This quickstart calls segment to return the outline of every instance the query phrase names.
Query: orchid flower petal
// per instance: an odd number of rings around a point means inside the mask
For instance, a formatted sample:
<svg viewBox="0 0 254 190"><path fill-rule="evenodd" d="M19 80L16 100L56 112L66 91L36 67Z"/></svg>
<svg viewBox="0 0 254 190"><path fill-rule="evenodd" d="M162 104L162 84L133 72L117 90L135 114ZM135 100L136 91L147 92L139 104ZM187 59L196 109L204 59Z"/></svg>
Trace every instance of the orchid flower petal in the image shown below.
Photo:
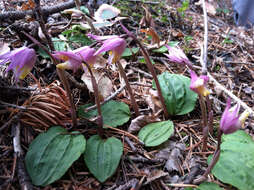
<svg viewBox="0 0 254 190"><path fill-rule="evenodd" d="M95 64L96 60L96 56L94 55L95 53L95 49L93 48L91 48L87 46L85 46L85 47L77 49L75 52L77 55L81 56L81 60L82 59L89 64Z"/></svg>
<svg viewBox="0 0 254 190"><path fill-rule="evenodd" d="M225 134L230 134L236 131L241 128L241 127L244 123L244 122L247 118L249 114L247 111L246 113L246 111L241 114L241 116L238 115L240 107L239 105L233 106L235 107L230 108L230 104L231 102L230 97L227 101L227 105L222 115L220 123L220 130Z"/></svg>
<svg viewBox="0 0 254 190"><path fill-rule="evenodd" d="M90 33L86 35L88 36L88 37L93 39L97 41L103 41L109 39L111 39L119 36L116 35L114 35L102 36L94 35Z"/></svg>
<svg viewBox="0 0 254 190"><path fill-rule="evenodd" d="M190 70L191 81L190 85L190 89L200 95L205 97L210 94L209 90L206 87L207 81L208 83L209 77L204 75L201 75L199 78L194 71Z"/></svg>
<svg viewBox="0 0 254 190"><path fill-rule="evenodd" d="M109 56L109 60L108 58L110 64L113 63L117 62L120 58L124 51L126 47L126 43L125 40L117 36L114 36L110 38L104 41L103 40L103 44L94 54L95 56L99 54L107 51L111 51L113 53Z"/></svg>
<svg viewBox="0 0 254 190"><path fill-rule="evenodd" d="M22 47L17 49L16 49L6 53L0 55L0 60L3 60L0 64L2 64L6 63L10 61L11 62L6 71L7 72L11 70L13 70L15 77L16 80L20 79L24 79L27 75L32 69L36 61L36 54L34 50L26 47Z"/></svg>

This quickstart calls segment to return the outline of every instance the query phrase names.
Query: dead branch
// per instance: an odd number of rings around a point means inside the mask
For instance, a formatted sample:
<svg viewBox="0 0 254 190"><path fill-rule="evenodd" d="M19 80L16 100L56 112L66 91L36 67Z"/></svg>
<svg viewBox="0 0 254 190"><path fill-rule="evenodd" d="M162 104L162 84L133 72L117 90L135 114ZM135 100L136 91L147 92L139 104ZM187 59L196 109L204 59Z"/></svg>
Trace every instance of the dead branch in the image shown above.
<svg viewBox="0 0 254 190"><path fill-rule="evenodd" d="M63 11L63 10L75 7L75 1L71 0L70 1L53 6L46 6L41 8L41 10L44 16L48 16L51 14L57 13ZM4 12L0 14L0 23L7 19L12 20L16 20L24 18L28 15L33 15L33 10L29 10L25 11L10 11ZM80 2L83 4L87 3L87 1L83 0Z"/></svg>
<svg viewBox="0 0 254 190"><path fill-rule="evenodd" d="M202 70L202 74L205 75L207 74L207 55L208 51L207 53L208 45L208 25L207 12L205 2L205 0L202 0L203 9L204 21L204 43L203 56L201 58L202 62L201 60Z"/></svg>
<svg viewBox="0 0 254 190"><path fill-rule="evenodd" d="M233 99L245 109L250 113L250 117L254 117L254 111L244 102L236 96L225 87L218 82L209 72L208 75L209 78L215 85L217 87L220 89L229 96Z"/></svg>
<svg viewBox="0 0 254 190"><path fill-rule="evenodd" d="M16 121L13 125L14 132L13 143L14 151L15 155L17 158L17 173L20 185L22 190L32 190L33 188L32 184L31 183L30 179L27 173L24 162L24 153L21 147L20 140L20 124L18 121L16 124Z"/></svg>

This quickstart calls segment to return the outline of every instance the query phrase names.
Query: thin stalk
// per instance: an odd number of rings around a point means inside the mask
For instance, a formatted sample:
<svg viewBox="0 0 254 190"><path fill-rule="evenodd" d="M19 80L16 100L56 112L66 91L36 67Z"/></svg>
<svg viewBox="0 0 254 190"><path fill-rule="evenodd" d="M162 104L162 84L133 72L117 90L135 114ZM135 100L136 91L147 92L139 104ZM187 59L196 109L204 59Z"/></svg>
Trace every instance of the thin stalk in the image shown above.
<svg viewBox="0 0 254 190"><path fill-rule="evenodd" d="M214 153L212 160L206 170L202 177L194 181L194 184L199 184L206 180L208 175L211 171L219 159L220 155L220 150L221 142L222 132L219 128L218 131L218 138L217 147Z"/></svg>
<svg viewBox="0 0 254 190"><path fill-rule="evenodd" d="M208 117L208 129L210 134L213 135L213 113L211 101L208 95L206 98L207 105Z"/></svg>
<svg viewBox="0 0 254 190"><path fill-rule="evenodd" d="M117 63L120 73L124 80L128 91L130 96L131 102L136 116L139 116L140 114L138 106L134 96L132 90L128 81L128 79L124 70L120 62L118 60Z"/></svg>
<svg viewBox="0 0 254 190"><path fill-rule="evenodd" d="M203 56L201 57L202 61L201 60L202 69L202 73L203 75L207 75L207 57L208 41L208 23L207 12L206 7L205 0L202 0L203 13L204 19L204 41Z"/></svg>
<svg viewBox="0 0 254 190"><path fill-rule="evenodd" d="M206 104L203 96L201 95L199 95L199 101L201 110L202 118L202 126L203 136L203 140L202 138L203 144L202 151L205 151L207 148L207 144L208 132L207 119L207 115Z"/></svg>
<svg viewBox="0 0 254 190"><path fill-rule="evenodd" d="M76 113L76 109L74 104L73 99L69 85L68 81L63 70L57 68L57 72L59 77L62 82L64 87L70 103L70 109L73 127L77 126L77 120ZM21 32L24 34L32 41L45 51L50 57L55 65L59 64L58 63L56 59L53 56L48 50L48 49L41 44L41 43L31 36L25 32Z"/></svg>
<svg viewBox="0 0 254 190"><path fill-rule="evenodd" d="M91 77L91 80L94 92L95 100L97 107L98 114L97 121L98 129L98 133L101 138L103 138L104 131L103 128L103 118L101 110L100 100L99 96L98 87L96 80L90 67L88 63L84 62L84 63L88 69L89 72Z"/></svg>
<svg viewBox="0 0 254 190"><path fill-rule="evenodd" d="M77 9L80 10L81 4L80 0L75 0L75 4Z"/></svg>
<svg viewBox="0 0 254 190"><path fill-rule="evenodd" d="M127 34L129 36L137 43L140 48L143 55L147 64L146 64L152 75L155 82L156 87L158 92L158 95L162 105L164 113L165 118L167 118L169 117L169 113L168 113L164 99L161 91L161 87L160 87L159 83L155 70L151 61L149 55L147 51L142 44L136 37L133 33L131 33L120 21L120 24L123 29Z"/></svg>
<svg viewBox="0 0 254 190"><path fill-rule="evenodd" d="M69 97L70 105L70 109L73 127L76 127L77 125L76 107L75 106L72 95L68 80L67 79L63 70L57 68L57 73L60 79L63 84L64 88L66 91L67 96ZM55 50L54 47L53 43L46 29L45 24L43 18L43 13L40 6L40 0L34 0L35 4L36 4L35 9L36 15L43 33L45 34L46 39L52 53ZM55 65L57 65L57 61L52 55L49 57L53 58L52 61L53 61ZM39 42L35 44L42 44ZM50 53L49 51L46 53Z"/></svg>

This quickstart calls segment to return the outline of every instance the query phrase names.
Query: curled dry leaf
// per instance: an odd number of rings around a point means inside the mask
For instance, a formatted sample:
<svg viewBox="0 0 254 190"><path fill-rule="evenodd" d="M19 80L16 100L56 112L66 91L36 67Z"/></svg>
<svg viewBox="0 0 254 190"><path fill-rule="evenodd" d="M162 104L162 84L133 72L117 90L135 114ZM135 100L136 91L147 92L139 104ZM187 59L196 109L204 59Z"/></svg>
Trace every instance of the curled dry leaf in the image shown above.
<svg viewBox="0 0 254 190"><path fill-rule="evenodd" d="M97 55L95 64L93 64L93 68L97 69L101 68L105 68L107 64L107 59L106 59L101 55Z"/></svg>
<svg viewBox="0 0 254 190"><path fill-rule="evenodd" d="M30 10L35 8L35 4L33 0L27 0L29 1L24 1L21 7L21 10Z"/></svg>
<svg viewBox="0 0 254 190"><path fill-rule="evenodd" d="M143 115L141 115L132 120L130 125L128 129L129 134L130 133L134 133L137 132L143 127L149 123L152 123L156 121L160 121L158 120L157 120L149 116Z"/></svg>
<svg viewBox="0 0 254 190"><path fill-rule="evenodd" d="M159 36L155 30L156 29L150 28L146 28L148 29L141 29L140 32L142 32L147 33L145 34L152 37L152 42L151 40L152 45L155 44L157 44L158 49L160 46L160 40Z"/></svg>
<svg viewBox="0 0 254 190"><path fill-rule="evenodd" d="M145 12L145 14L142 18L139 24L142 26L149 27L155 27L155 23L154 22L151 14L145 6L141 6L144 8Z"/></svg>
<svg viewBox="0 0 254 190"><path fill-rule="evenodd" d="M97 21L102 21L106 20L111 19L119 15L121 11L115 7L112 6L107 4L102 4L99 8L94 14L94 19Z"/></svg>
<svg viewBox="0 0 254 190"><path fill-rule="evenodd" d="M70 112L70 107L68 98L65 91L61 88L59 83L56 81L46 87L42 89L39 94L32 96L23 104L27 109L23 113L21 117L21 121L22 123L39 129L48 128L53 125L61 125L63 126L71 123Z"/></svg>
<svg viewBox="0 0 254 190"><path fill-rule="evenodd" d="M143 184L145 185L148 184L158 179L169 175L168 172L164 172L163 170L156 170L158 169L154 170L151 172L148 173L151 174L147 177L147 181Z"/></svg>
<svg viewBox="0 0 254 190"><path fill-rule="evenodd" d="M213 3L205 2L206 9L208 14L213 15L217 14L216 13L216 9L214 4ZM195 5L198 5L202 7L202 1L201 0L197 2L196 1Z"/></svg>
<svg viewBox="0 0 254 190"><path fill-rule="evenodd" d="M181 168L183 157L182 153L179 148L174 148L171 152L169 157L165 165L165 169L166 168L168 172L175 172L173 171L180 173L181 173Z"/></svg>
<svg viewBox="0 0 254 190"><path fill-rule="evenodd" d="M150 90L149 88L148 95L146 98L146 101L149 106L153 111L153 113L156 113L159 109L163 108L162 107L161 103L158 97L158 92L155 90L151 88Z"/></svg>
<svg viewBox="0 0 254 190"><path fill-rule="evenodd" d="M76 9L67 9L61 12L64 14L71 14L72 17L80 17L84 15L85 14L81 11Z"/></svg>
<svg viewBox="0 0 254 190"><path fill-rule="evenodd" d="M101 72L97 70L93 70L93 74L96 80L98 85L98 89L100 97L102 100L109 96L113 90L113 86L111 80ZM89 72L85 72L82 76L81 79L86 85L88 89L90 92L94 92L91 80L91 77Z"/></svg>

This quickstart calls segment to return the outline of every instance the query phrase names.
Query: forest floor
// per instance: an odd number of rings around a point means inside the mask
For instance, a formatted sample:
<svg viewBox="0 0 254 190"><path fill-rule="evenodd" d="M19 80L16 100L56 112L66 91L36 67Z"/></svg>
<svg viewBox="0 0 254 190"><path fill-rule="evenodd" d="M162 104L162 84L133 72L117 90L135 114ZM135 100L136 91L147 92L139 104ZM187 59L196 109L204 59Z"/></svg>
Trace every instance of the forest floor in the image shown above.
<svg viewBox="0 0 254 190"><path fill-rule="evenodd" d="M186 187L196 187L192 182L204 173L207 167L207 157L213 154L216 148L216 132L222 113L225 108L228 95L225 89L232 93L250 108L254 109L254 30L236 27L234 23L230 1L223 0L207 3L208 23L208 44L207 67L208 71L217 82L210 80L208 85L214 118L214 134L208 135L208 150L202 151L202 137L201 114L199 102L191 113L184 115L170 117L174 124L175 134L167 141L160 146L148 148L136 141L137 133L141 127L151 122L166 120L161 107L156 93L151 90L153 79L142 58L141 50L121 59L137 101L142 119L137 119L132 108L131 113L131 120L117 128L111 128L107 130L107 136L114 136L121 140L124 145L124 152L117 170L113 176L103 183L96 180L85 165L83 157L78 158L62 178L44 188L34 186L34 189L82 189L86 190L95 189L107 190L114 189L147 189L151 190L168 189L182 189ZM72 131L69 108L61 107L58 119L53 120L41 113L42 107L36 107L36 101L40 101L39 97L52 103L50 93L55 93L60 97L59 101L69 102L68 101L51 60L38 50L39 58L31 73L24 81L16 83L11 73L5 74L5 66L0 66L0 183L0 189L20 189L25 177L21 177L18 165L25 160L17 161L17 157L14 153L13 139L16 125L20 124L20 137L22 150L26 153L30 144L34 138L54 125L64 125L67 130ZM149 44L150 40L139 30L146 27L139 26L140 21L145 14L144 5L151 14L155 24L155 29L159 36L161 43L176 41L192 63L197 72L201 73L200 59L202 46L204 39L204 20L202 8L202 3L191 0L186 10L180 11L183 3L173 0L160 1L120 0L115 2L114 6L121 10L121 17L128 17L121 22L144 43L154 63L153 65L158 75L166 71L190 77L187 67L169 61L162 51L156 52L157 46ZM0 20L0 54L8 48L16 48L33 43L20 31L25 31L43 43L39 36L38 29L38 22L29 15L21 19L9 18ZM83 73L79 72L66 71L70 79L71 89L76 107L89 103L95 104L93 94L81 79ZM105 76L110 79L112 87L106 86L105 93L109 95L115 94L113 99L127 104L131 109L132 105L127 90L122 89L118 94L113 93L121 88L123 84L115 66L98 69ZM59 13L49 14L46 19L47 29L53 38L64 39L60 37L67 30L72 31L72 25L84 22L74 18L70 23L70 16L63 15ZM0 4L0 15L7 11L21 11L30 10L33 4L22 1L7 1L3 0ZM87 139L97 131L91 126L92 121L79 119L76 130L83 134ZM118 22L112 26L101 28L101 33L105 35L120 35L125 34ZM246 121L244 130L253 137L254 129L253 114ZM225 189L236 189L231 186L223 183L210 174L207 180L218 184ZM77 48L89 42L78 38L71 41L69 46ZM42 1L42 6L53 6L68 1L60 1L48 0ZM90 3L90 11L95 11L100 6ZM84 35L92 31L84 30L77 28L78 32ZM135 47L135 43L128 38L128 47ZM107 59L101 58L100 62L105 63ZM31 105L35 109L31 113ZM233 97L231 102L236 103ZM241 107L241 113L245 108Z"/></svg>

